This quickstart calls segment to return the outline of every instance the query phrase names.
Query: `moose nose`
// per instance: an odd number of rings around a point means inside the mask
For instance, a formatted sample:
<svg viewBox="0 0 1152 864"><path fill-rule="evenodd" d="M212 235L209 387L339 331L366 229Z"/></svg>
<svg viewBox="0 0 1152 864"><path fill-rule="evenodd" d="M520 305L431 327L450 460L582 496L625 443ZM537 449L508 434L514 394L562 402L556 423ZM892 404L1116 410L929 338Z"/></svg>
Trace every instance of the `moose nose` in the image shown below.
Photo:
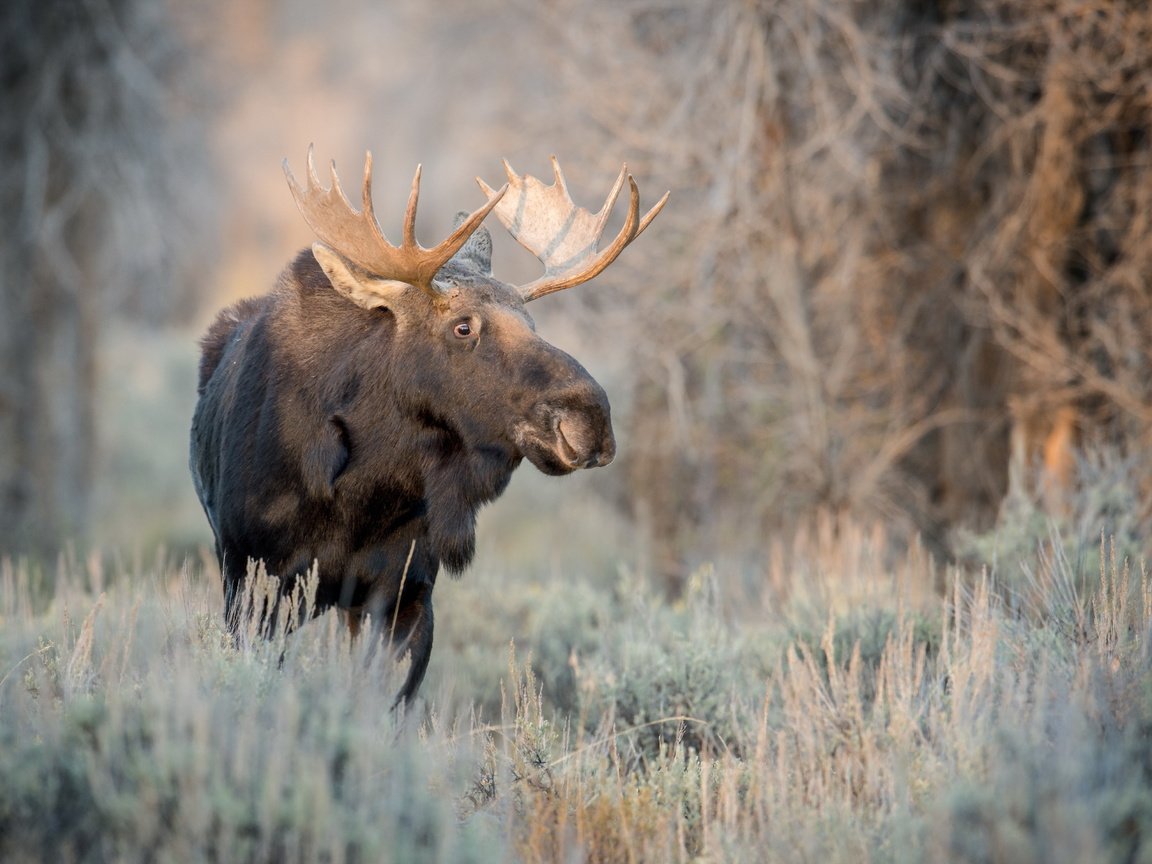
<svg viewBox="0 0 1152 864"><path fill-rule="evenodd" d="M584 467L586 468L603 467L611 463L614 458L614 454L603 453L605 454L594 454L592 456Z"/></svg>
<svg viewBox="0 0 1152 864"><path fill-rule="evenodd" d="M612 462L615 454L613 445L604 450L595 450L590 453L582 460L578 460L571 465L575 468L586 469L606 466Z"/></svg>
<svg viewBox="0 0 1152 864"><path fill-rule="evenodd" d="M614 438L610 437L603 448L596 450L590 454L587 462L584 468L603 467L609 464L613 461L615 454L615 443Z"/></svg>
<svg viewBox="0 0 1152 864"><path fill-rule="evenodd" d="M594 451L584 459L573 464L573 468L587 469L606 466L614 460L614 453L606 453L599 451Z"/></svg>
<svg viewBox="0 0 1152 864"><path fill-rule="evenodd" d="M610 463L615 455L615 441L610 424L595 411L591 416L586 412L565 412L556 418L555 425L557 449L572 468L586 468L601 467Z"/></svg>

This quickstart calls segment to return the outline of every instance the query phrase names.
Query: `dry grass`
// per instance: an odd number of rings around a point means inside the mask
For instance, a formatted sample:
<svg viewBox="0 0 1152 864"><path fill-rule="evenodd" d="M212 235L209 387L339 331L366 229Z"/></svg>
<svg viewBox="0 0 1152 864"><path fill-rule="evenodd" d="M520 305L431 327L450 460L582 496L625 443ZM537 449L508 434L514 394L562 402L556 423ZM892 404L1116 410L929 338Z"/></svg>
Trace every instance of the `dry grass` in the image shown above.
<svg viewBox="0 0 1152 864"><path fill-rule="evenodd" d="M441 639L422 703L403 723L389 713L391 669L343 636L331 615L284 639L233 649L221 633L218 587L196 568L158 565L106 578L97 565L63 568L48 603L26 569L5 567L0 627L0 855L4 860L359 861L1142 861L1152 823L1152 717L1147 672L1152 590L1147 569L1116 558L1106 543L1097 573L1079 573L1052 547L1033 555L1033 579L1019 592L980 574L939 573L916 554L893 560L882 534L830 522L776 554L772 569L794 574L787 592L772 574L736 596L707 571L696 576L684 601L671 606L626 573L594 584L483 572L441 588ZM459 650L469 642L492 664L482 673Z"/></svg>

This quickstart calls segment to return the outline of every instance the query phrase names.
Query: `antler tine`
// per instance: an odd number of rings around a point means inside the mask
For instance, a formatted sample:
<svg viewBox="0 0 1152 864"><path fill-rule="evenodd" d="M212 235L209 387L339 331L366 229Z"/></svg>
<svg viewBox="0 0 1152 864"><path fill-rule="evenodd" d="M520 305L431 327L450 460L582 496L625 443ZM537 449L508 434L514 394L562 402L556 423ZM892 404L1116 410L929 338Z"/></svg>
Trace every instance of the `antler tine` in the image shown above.
<svg viewBox="0 0 1152 864"><path fill-rule="evenodd" d="M447 239L430 249L421 246L415 239L415 224L421 168L417 165L405 213L401 245L395 246L388 241L375 218L371 195L372 159L370 152L366 153L361 208L358 212L344 194L333 161L331 189L322 186L315 170L314 149L310 144L308 153L306 187L302 188L292 173L287 158L283 163L284 172L294 199L304 218L320 240L351 262L374 275L415 285L435 297L441 296L442 290L433 283L433 276L458 251L507 191L507 185L494 193L486 203L471 214Z"/></svg>
<svg viewBox="0 0 1152 864"><path fill-rule="evenodd" d="M415 236L415 221L419 195L419 187L423 165L418 164L415 171L405 213L403 228L403 238L402 243L407 246L413 246L418 245Z"/></svg>
<svg viewBox="0 0 1152 864"><path fill-rule="evenodd" d="M554 185L558 185L565 195L570 197L568 192L567 185L557 158L555 155L551 155L550 160L553 169L554 181Z"/></svg>
<svg viewBox="0 0 1152 864"><path fill-rule="evenodd" d="M661 198L649 211L640 222L635 235L639 236L648 226L655 217L663 208L669 199L670 195L670 189Z"/></svg>
<svg viewBox="0 0 1152 864"><path fill-rule="evenodd" d="M626 178L632 177L627 172L627 166L625 162L603 206L597 215L598 236L602 234ZM556 166L556 171L559 175L559 166L552 157Z"/></svg>
<svg viewBox="0 0 1152 864"><path fill-rule="evenodd" d="M372 178L372 156L371 151L366 151L364 176L362 186L362 203L361 208L365 221L378 239L380 243L387 245L387 241L379 227L379 223L375 216L371 190ZM348 210L352 211L352 206L343 194L335 168L335 163L333 159L331 169L334 188L339 191Z"/></svg>
<svg viewBox="0 0 1152 864"><path fill-rule="evenodd" d="M641 219L639 213L639 191L633 176L623 167L602 207L596 214L575 205L570 196L558 160L552 156L553 184L546 186L534 177L517 175L506 160L504 164L512 194L505 197L495 208L496 215L515 239L540 259L546 269L543 277L517 288L526 302L583 283L600 274L648 226L668 200L669 192ZM599 251L597 246L625 180L630 186L629 207L624 226L609 246ZM490 197L494 192L482 179L476 178L481 190Z"/></svg>

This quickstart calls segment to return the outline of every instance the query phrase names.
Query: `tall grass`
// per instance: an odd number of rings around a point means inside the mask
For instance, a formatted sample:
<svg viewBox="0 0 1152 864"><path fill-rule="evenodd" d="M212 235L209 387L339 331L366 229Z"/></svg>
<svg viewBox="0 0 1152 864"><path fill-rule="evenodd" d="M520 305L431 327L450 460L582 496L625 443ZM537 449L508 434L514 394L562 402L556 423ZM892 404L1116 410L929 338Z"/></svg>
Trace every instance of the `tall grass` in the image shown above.
<svg viewBox="0 0 1152 864"><path fill-rule="evenodd" d="M0 861L1139 861L1152 856L1152 691L1147 670L1152 584L1145 566L1122 559L1105 539L1095 572L1081 573L1054 547L1036 550L1023 586L1008 587L985 572L939 572L918 552L894 556L882 534L830 521L772 553L757 580L696 573L685 598L672 606L628 572L573 579L502 573L491 566L439 591L441 637L422 699L404 718L390 712L396 670L364 641L352 645L330 614L285 637L233 647L222 631L218 583L198 566L155 565L105 576L99 566L63 565L48 598L25 567L5 565L0 607Z"/></svg>

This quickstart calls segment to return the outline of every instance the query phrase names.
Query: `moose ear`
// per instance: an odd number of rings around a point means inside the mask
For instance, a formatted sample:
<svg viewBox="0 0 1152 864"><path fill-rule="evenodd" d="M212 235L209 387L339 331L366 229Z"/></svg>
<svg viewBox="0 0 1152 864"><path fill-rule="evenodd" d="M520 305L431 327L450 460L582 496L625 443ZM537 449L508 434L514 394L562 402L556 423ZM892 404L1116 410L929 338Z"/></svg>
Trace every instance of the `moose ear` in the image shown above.
<svg viewBox="0 0 1152 864"><path fill-rule="evenodd" d="M455 254L452 260L486 275L491 275L492 238L489 231L484 226L479 226L460 249ZM461 211L456 214L454 225L454 229L459 228L466 220L469 215L466 211Z"/></svg>
<svg viewBox="0 0 1152 864"><path fill-rule="evenodd" d="M395 299L404 292L410 290L410 286L405 283L392 280L382 280L356 273L340 255L322 243L315 243L312 247L313 255L335 290L363 308L374 309L383 306L390 306Z"/></svg>

